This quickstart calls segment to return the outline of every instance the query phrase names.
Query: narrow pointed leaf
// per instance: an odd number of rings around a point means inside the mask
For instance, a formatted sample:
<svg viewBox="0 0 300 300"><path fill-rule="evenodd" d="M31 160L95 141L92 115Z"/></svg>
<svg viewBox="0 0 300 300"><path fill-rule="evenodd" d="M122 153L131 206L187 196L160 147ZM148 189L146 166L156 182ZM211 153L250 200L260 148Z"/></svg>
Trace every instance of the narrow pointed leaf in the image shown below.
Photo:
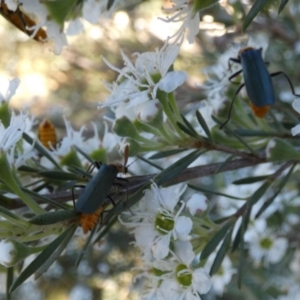
<svg viewBox="0 0 300 300"><path fill-rule="evenodd" d="M183 124L179 122L176 123L181 130L185 133L194 138L198 138L197 134L196 137L194 133L190 131L190 129Z"/></svg>
<svg viewBox="0 0 300 300"><path fill-rule="evenodd" d="M273 196L268 199L262 206L257 213L255 217L256 218L257 218L272 204L275 199L279 194L282 190L283 188L289 180L291 176L293 173L294 169L296 165L295 163L290 169L287 175L283 178L279 184L277 191L275 192Z"/></svg>
<svg viewBox="0 0 300 300"><path fill-rule="evenodd" d="M79 175L71 173L60 171L42 171L38 173L40 174L38 175L44 176L42 177L48 178L54 180L78 180L78 181L82 179Z"/></svg>
<svg viewBox="0 0 300 300"><path fill-rule="evenodd" d="M115 224L118 219L118 216L117 215L112 218L110 218L109 222L103 226L102 227L100 231L98 236L97 236L93 242L93 246L94 245L106 235L109 231L111 227Z"/></svg>
<svg viewBox="0 0 300 300"><path fill-rule="evenodd" d="M149 157L149 159L158 159L168 157L188 150L189 149L185 149L179 148L181 149L173 149L165 151L162 151L155 154Z"/></svg>
<svg viewBox="0 0 300 300"><path fill-rule="evenodd" d="M216 256L209 273L211 276L217 272L228 250L230 245L231 240L232 230L230 230L226 235L222 244L216 255Z"/></svg>
<svg viewBox="0 0 300 300"><path fill-rule="evenodd" d="M6 282L6 300L10 300L11 299L9 291L11 286L13 282L14 276L14 269L13 267L9 267L8 269L7 267Z"/></svg>
<svg viewBox="0 0 300 300"><path fill-rule="evenodd" d="M33 196L34 196L35 199L39 199L44 202L42 203L47 203L59 208L65 209L65 206L45 196L41 194L37 193L33 191L22 187L22 190L27 193Z"/></svg>
<svg viewBox="0 0 300 300"><path fill-rule="evenodd" d="M252 21L263 8L266 4L267 4L268 0L256 0L255 2L248 13L243 23L242 30L245 31Z"/></svg>
<svg viewBox="0 0 300 300"><path fill-rule="evenodd" d="M185 125L190 131L194 136L199 138L200 137L193 127L188 121L185 117L185 116L181 114L181 117Z"/></svg>
<svg viewBox="0 0 300 300"><path fill-rule="evenodd" d="M0 207L0 216L14 224L19 225L17 226L27 227L29 226L28 222L22 218L18 216L9 210L1 206Z"/></svg>
<svg viewBox="0 0 300 300"><path fill-rule="evenodd" d="M137 155L137 159L138 158L143 161L156 168L159 170L160 170L164 169L159 165L155 163L154 163L148 159L139 155Z"/></svg>
<svg viewBox="0 0 300 300"><path fill-rule="evenodd" d="M244 231L241 235L240 244L239 259L238 272L237 277L238 275L238 285L239 289L241 289L243 278L243 273L245 265L245 257L244 240Z"/></svg>
<svg viewBox="0 0 300 300"><path fill-rule="evenodd" d="M209 129L203 117L202 116L202 115L198 109L196 112L196 116L199 123L202 128L206 134L210 142L213 142L213 138Z"/></svg>
<svg viewBox="0 0 300 300"><path fill-rule="evenodd" d="M43 273L47 271L50 266L57 260L63 251L64 251L73 235L77 227L78 226L74 226L70 228L74 229L72 230L71 230L59 246L52 254L37 271L34 276L35 280L40 277Z"/></svg>
<svg viewBox="0 0 300 300"><path fill-rule="evenodd" d="M182 158L172 165L154 177L153 180L159 185L161 185L165 183L180 173L185 169L202 154L206 151L202 151L196 150Z"/></svg>
<svg viewBox="0 0 300 300"><path fill-rule="evenodd" d="M64 232L48 245L48 247L39 254L29 265L25 268L14 282L11 287L9 291L11 293L17 288L27 279L39 269L43 264L52 254L61 244L65 239L74 229L73 227L69 227L68 229L64 231Z"/></svg>
<svg viewBox="0 0 300 300"><path fill-rule="evenodd" d="M265 180L270 176L266 175L263 175L265 176L258 176L245 178L238 180L232 182L232 184L238 185L243 184L250 184L258 182Z"/></svg>
<svg viewBox="0 0 300 300"><path fill-rule="evenodd" d="M90 244L95 233L98 226L98 224L96 224L89 235L84 246L78 256L75 263L76 268L77 268L88 247Z"/></svg>
<svg viewBox="0 0 300 300"><path fill-rule="evenodd" d="M188 183L188 187L197 191L199 191L203 193L208 193L214 195L223 196L231 199L240 200L246 200L243 198L234 196L219 192L218 192L214 190L207 189L200 186L196 186L189 184Z"/></svg>
<svg viewBox="0 0 300 300"><path fill-rule="evenodd" d="M30 219L28 221L33 224L38 225L48 225L73 219L79 216L81 214L80 213L74 210L58 210L60 211L56 211L43 214L37 215Z"/></svg>
<svg viewBox="0 0 300 300"><path fill-rule="evenodd" d="M229 222L223 226L210 240L204 248L201 254L200 259L200 260L204 260L205 259L216 249L219 244L224 238L224 237L230 229L233 223L231 222Z"/></svg>
<svg viewBox="0 0 300 300"><path fill-rule="evenodd" d="M249 206L253 206L266 192L271 185L272 185L273 181L269 180L267 180L257 189L249 199L248 204Z"/></svg>
<svg viewBox="0 0 300 300"><path fill-rule="evenodd" d="M231 135L233 136L245 146L252 154L256 156L256 152L249 146L247 142L242 139L236 132L236 131L231 130L226 124L223 129ZM214 116L212 114L212 118L217 124L222 125L223 123L218 119Z"/></svg>
<svg viewBox="0 0 300 300"><path fill-rule="evenodd" d="M272 137L274 136L274 132L267 132L256 130L255 130L238 129L234 131L240 136L247 137Z"/></svg>
<svg viewBox="0 0 300 300"><path fill-rule="evenodd" d="M284 8L288 2L290 0L280 0L280 3L278 9L278 13L279 15Z"/></svg>
<svg viewBox="0 0 300 300"><path fill-rule="evenodd" d="M226 169L227 164L231 162L235 157L235 155L229 155L231 156L227 157L225 161L221 164L220 165L216 170L215 174L217 174L221 172L225 167Z"/></svg>

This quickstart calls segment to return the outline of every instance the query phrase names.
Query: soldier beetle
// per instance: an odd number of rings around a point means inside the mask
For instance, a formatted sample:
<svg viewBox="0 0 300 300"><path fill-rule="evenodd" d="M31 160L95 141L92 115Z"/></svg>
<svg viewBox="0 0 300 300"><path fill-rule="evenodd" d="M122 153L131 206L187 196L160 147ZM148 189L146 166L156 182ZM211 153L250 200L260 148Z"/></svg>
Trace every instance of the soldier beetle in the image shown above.
<svg viewBox="0 0 300 300"><path fill-rule="evenodd" d="M108 196L115 207L115 204L112 198L110 198L109 193L111 189L114 185L121 185L120 181L125 180L124 178L117 177L118 173L127 173L127 168L126 166L128 158L128 146L126 146L124 153L124 165L118 164L99 164L99 169L97 173L88 183L85 187L83 193L79 197L75 205L75 210L82 213L80 219L80 224L83 229L84 233L85 233L92 229L96 224L98 220L100 215L108 204L104 202Z"/></svg>
<svg viewBox="0 0 300 300"><path fill-rule="evenodd" d="M238 58L230 58L228 63L230 69L230 61L240 64L243 68L229 77L229 81L241 73L243 73L244 81L238 88L235 93L229 109L228 118L220 127L221 130L229 120L234 101L241 89L245 86L249 98L251 102L250 104L253 112L257 117L263 118L267 114L269 107L275 103L275 96L274 89L271 77L277 76L281 74L285 76L290 86L293 96L300 96L295 93L294 88L289 78L285 73L281 71L269 74L267 67L268 63L263 60L262 55L262 48L256 49L252 47L247 47L240 50L238 54Z"/></svg>

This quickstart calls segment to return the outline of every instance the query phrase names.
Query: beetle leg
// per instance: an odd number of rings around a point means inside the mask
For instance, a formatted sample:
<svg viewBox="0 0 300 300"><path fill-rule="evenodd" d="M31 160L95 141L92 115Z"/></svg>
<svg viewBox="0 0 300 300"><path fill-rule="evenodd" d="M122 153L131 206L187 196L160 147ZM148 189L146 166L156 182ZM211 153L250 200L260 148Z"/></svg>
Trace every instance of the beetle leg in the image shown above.
<svg viewBox="0 0 300 300"><path fill-rule="evenodd" d="M280 75L284 75L288 82L292 91L292 94L297 97L300 97L300 95L295 93L295 91L292 83L288 76L283 72L281 71L276 72L269 75L272 77L274 77Z"/></svg>
<svg viewBox="0 0 300 300"><path fill-rule="evenodd" d="M232 81L231 80L237 76L243 71L241 70L238 71L231 75L228 79L231 83L238 84L240 84L240 82L236 82Z"/></svg>
<svg viewBox="0 0 300 300"><path fill-rule="evenodd" d="M231 61L235 63L241 64L241 60L238 58L229 58L228 63L228 70L231 70L231 64L230 63Z"/></svg>
<svg viewBox="0 0 300 300"><path fill-rule="evenodd" d="M240 91L245 85L244 83L240 85L238 89L237 89L233 98L231 102L229 110L227 119L226 120L219 128L220 129L222 129L228 122L230 120L231 114L232 109L234 101L236 97Z"/></svg>

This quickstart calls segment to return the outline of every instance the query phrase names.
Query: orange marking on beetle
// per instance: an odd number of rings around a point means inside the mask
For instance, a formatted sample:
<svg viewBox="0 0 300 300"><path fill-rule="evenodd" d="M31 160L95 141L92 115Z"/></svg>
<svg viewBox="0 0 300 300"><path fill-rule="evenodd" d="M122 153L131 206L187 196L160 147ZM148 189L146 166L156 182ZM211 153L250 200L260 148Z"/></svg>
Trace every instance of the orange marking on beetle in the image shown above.
<svg viewBox="0 0 300 300"><path fill-rule="evenodd" d="M0 14L7 20L19 29L28 35L31 36L34 31L35 30L30 30L26 28L28 27L32 27L36 25L36 22L30 17L25 13L21 11L20 7L21 5L20 4L16 10L16 11L9 10L6 4L2 2L0 2ZM47 39L47 34L45 30L41 28L36 32L35 37L31 37L35 40L41 42L45 42Z"/></svg>
<svg viewBox="0 0 300 300"><path fill-rule="evenodd" d="M255 116L260 117L258 118L262 118L268 113L270 106L271 105L262 106L260 107L256 106L251 102L250 101L250 105L253 112Z"/></svg>
<svg viewBox="0 0 300 300"><path fill-rule="evenodd" d="M39 124L38 133L38 137L41 142L47 149L51 149L51 146L55 146L57 142L56 132L55 131L55 127L52 123L51 121L46 118Z"/></svg>
<svg viewBox="0 0 300 300"><path fill-rule="evenodd" d="M103 206L100 206L95 212L91 214L87 214L81 213L79 223L82 228L85 235L88 231L92 230L97 223L100 215L103 212L104 208Z"/></svg>

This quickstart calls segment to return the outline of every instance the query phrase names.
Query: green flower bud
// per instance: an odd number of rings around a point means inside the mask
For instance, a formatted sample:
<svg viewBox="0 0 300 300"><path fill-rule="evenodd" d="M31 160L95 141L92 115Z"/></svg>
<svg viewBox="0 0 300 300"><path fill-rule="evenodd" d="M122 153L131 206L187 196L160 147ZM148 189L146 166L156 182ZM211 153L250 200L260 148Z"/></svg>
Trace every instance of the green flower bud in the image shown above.
<svg viewBox="0 0 300 300"><path fill-rule="evenodd" d="M79 159L76 151L74 150L76 149L72 149L68 154L63 157L62 158L60 162L61 165L69 166L73 166L82 167L81 165L81 161Z"/></svg>

